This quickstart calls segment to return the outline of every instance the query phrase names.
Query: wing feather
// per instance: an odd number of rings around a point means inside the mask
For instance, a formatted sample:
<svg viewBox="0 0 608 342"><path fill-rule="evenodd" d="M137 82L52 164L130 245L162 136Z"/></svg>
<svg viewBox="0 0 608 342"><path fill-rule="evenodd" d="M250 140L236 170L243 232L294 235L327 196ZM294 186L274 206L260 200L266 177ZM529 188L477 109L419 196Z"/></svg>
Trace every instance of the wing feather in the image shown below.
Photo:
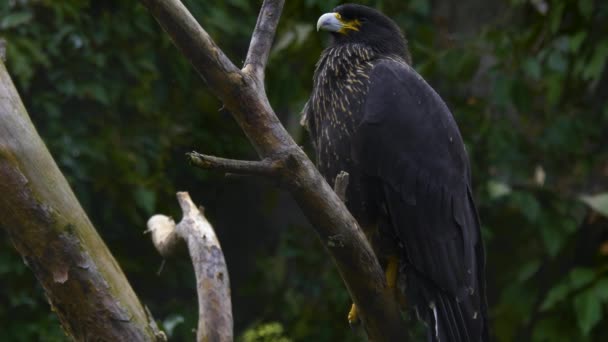
<svg viewBox="0 0 608 342"><path fill-rule="evenodd" d="M470 336L481 336L485 324L480 317L485 317L485 285L483 281L484 257L478 220L470 189L470 173L468 160L460 133L452 115L437 93L407 64L394 60L383 60L375 65L371 73L369 91L366 97L363 118L353 138L352 149L353 158L366 175L377 178L384 186L384 200L387 206L392 227L404 246L404 252L408 265L408 286L412 286L419 309L426 310L429 323L438 313L441 335L453 337L449 341L468 341Z"/></svg>

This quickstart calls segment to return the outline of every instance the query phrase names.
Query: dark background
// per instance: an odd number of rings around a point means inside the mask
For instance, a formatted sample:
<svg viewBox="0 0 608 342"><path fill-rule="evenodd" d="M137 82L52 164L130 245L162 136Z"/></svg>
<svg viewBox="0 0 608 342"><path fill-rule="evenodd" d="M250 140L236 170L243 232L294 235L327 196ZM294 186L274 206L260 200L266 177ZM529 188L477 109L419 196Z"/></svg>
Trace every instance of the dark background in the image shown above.
<svg viewBox="0 0 608 342"><path fill-rule="evenodd" d="M233 120L143 7L133 0L92 1L0 0L0 36L7 40L7 65L34 123L99 232L121 264L136 292L174 342L193 340L197 307L191 263L185 258L169 261L159 277L156 272L162 260L143 233L147 219L156 212L180 217L174 192L187 189L197 203L204 205L222 243L230 271L236 329L241 341L361 341L345 322L350 301L333 264L289 195L263 179L231 179L189 167L183 154L192 150L225 157L253 159L256 155ZM472 161L474 186L488 253L488 283L492 329L497 341L608 341L608 224L608 138L608 73L605 68L608 52L608 2L588 0L575 1L387 0L360 2L381 9L399 23L410 42L415 67L449 104L460 126ZM314 31L318 16L331 10L338 1L287 0L267 72L267 88L274 110L299 142L309 148L306 135L298 124L300 111L310 92L313 68L327 37ZM3 341L61 341L66 339L33 276L17 255L4 233L0 231L0 323ZM216 1L185 1L186 5L236 64L242 64L261 1L238 0Z"/></svg>

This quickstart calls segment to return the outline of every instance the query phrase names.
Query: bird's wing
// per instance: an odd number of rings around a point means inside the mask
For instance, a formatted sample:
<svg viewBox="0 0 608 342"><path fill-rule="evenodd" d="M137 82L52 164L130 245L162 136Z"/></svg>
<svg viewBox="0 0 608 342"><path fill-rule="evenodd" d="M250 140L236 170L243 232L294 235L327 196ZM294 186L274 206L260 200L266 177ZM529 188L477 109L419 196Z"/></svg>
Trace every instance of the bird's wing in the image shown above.
<svg viewBox="0 0 608 342"><path fill-rule="evenodd" d="M471 197L468 160L459 131L451 113L436 92L407 64L391 60L382 60L375 65L370 75L370 84L364 108L364 117L353 138L352 156L366 175L379 179L383 187L383 199L388 210L390 224L404 247L408 271L408 285L414 288L418 309L427 311L427 321L435 325L436 335L446 335L450 341L469 340L468 336L479 336L479 329L485 330L481 322L485 316L484 255L476 210Z"/></svg>

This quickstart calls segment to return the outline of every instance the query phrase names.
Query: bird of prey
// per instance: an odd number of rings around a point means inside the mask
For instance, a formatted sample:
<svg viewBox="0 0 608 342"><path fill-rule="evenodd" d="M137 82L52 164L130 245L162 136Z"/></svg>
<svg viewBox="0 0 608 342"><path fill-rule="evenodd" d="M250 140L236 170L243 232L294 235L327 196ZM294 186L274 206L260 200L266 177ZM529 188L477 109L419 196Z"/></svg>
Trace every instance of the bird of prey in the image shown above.
<svg viewBox="0 0 608 342"><path fill-rule="evenodd" d="M488 341L487 309L485 289L485 259L479 221L472 195L470 166L461 135L453 116L443 100L412 67L406 39L393 21L378 11L361 5L345 4L319 17L317 30L330 31L331 45L323 51L315 70L313 91L303 111L303 120L311 136L316 154L317 166L328 182L332 183L340 171L349 172L350 178L345 203L365 232L387 274L387 285L394 288L396 270L405 275L407 301L425 323L430 341ZM348 320L356 320L356 308L352 309Z"/></svg>

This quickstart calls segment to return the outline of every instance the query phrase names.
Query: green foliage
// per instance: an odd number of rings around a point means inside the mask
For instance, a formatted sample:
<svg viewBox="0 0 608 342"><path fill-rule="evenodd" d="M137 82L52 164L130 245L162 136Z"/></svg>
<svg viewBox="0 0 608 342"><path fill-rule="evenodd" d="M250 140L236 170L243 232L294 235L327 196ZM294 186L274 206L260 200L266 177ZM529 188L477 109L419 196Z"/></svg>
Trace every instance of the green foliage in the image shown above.
<svg viewBox="0 0 608 342"><path fill-rule="evenodd" d="M592 196L585 195L580 197L580 200L589 206L593 210L603 215L608 217L608 193L603 193Z"/></svg>
<svg viewBox="0 0 608 342"><path fill-rule="evenodd" d="M284 328L280 323L274 322L272 323L261 324L244 332L243 336L241 339L242 342L289 342L293 341L284 335Z"/></svg>
<svg viewBox="0 0 608 342"><path fill-rule="evenodd" d="M170 262L159 277L154 274L161 260L141 233L149 215L162 210L179 217L173 193L188 189L196 200L205 205L226 252L231 275L236 325L241 341L356 341L361 339L346 326L346 315L350 301L335 268L296 210L267 184L256 188L245 183L231 184L219 176L190 169L182 155L193 148L212 154L250 159L256 156L234 122L143 7L135 1L24 1L0 1L0 36L7 40L7 64L34 122L102 236L116 256L144 303L148 306L174 341L192 340L197 318L192 271L187 259ZM397 20L409 39L415 67L447 102L461 128L473 167L473 178L488 254L488 282L492 329L497 341L598 341L608 339L606 302L608 298L606 214L608 107L605 94L608 88L608 3L600 1L574 0L483 2L467 0L454 7L447 1L411 0L359 1L380 9ZM312 71L327 38L313 29L319 15L332 9L339 1L299 0L287 2L271 56L266 83L272 105L290 131L304 143L298 115L311 90ZM8 322L4 341L63 340L63 333L25 265L4 238L0 251L0 322ZM184 2L235 63L243 61L261 1L237 0L210 2L188 0ZM285 216L297 218L286 224Z"/></svg>

